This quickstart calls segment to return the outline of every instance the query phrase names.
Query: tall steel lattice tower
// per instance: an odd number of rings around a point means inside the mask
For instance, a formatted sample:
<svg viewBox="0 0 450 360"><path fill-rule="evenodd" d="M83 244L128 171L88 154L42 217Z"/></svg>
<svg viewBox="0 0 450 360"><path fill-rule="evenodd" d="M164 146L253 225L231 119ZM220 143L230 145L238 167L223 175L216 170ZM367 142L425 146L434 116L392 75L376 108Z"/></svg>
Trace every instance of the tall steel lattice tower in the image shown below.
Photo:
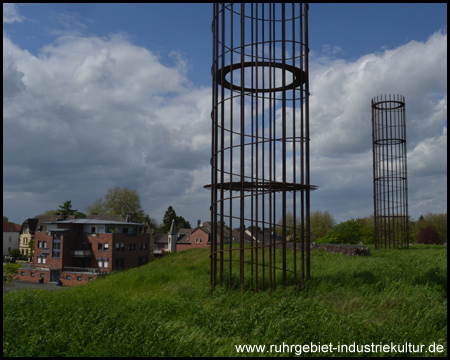
<svg viewBox="0 0 450 360"><path fill-rule="evenodd" d="M405 97L398 95L381 96L371 100L372 116L373 152L374 221L375 225L375 248L409 248L408 211L406 130L405 115Z"/></svg>
<svg viewBox="0 0 450 360"><path fill-rule="evenodd" d="M210 280L212 290L217 286L248 288L256 291L289 285L301 287L310 275L310 191L317 187L310 184L308 45L308 4L259 3L225 4L214 4L212 29L213 35L213 63L212 127L211 184L204 187L211 189L211 251Z"/></svg>

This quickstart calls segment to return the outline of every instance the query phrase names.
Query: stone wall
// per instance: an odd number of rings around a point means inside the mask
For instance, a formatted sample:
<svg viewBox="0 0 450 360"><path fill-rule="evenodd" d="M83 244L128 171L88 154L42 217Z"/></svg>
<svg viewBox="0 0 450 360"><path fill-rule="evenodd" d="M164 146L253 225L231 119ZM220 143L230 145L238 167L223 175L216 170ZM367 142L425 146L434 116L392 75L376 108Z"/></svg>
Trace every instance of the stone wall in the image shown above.
<svg viewBox="0 0 450 360"><path fill-rule="evenodd" d="M321 249L327 252L336 253L340 253L345 254L349 256L370 256L370 248L362 245L351 245L331 244L311 244L311 250Z"/></svg>

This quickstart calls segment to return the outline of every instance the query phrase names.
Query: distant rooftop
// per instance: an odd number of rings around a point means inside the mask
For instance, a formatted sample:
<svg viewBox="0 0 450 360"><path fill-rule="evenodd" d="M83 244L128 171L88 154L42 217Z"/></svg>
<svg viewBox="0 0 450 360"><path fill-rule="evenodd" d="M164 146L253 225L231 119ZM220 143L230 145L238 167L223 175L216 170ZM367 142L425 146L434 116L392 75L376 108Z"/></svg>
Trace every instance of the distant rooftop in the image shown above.
<svg viewBox="0 0 450 360"><path fill-rule="evenodd" d="M55 221L45 222L47 224L99 224L124 225L143 225L143 223L128 222L120 221L103 220L99 219L90 219L84 218L86 219L72 219Z"/></svg>

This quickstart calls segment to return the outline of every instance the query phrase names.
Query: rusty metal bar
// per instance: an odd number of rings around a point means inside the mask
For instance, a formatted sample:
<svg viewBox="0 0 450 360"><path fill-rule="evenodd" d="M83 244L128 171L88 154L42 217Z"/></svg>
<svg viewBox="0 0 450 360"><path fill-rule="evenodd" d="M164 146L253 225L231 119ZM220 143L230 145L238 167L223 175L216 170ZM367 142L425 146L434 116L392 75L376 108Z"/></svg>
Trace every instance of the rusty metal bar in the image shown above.
<svg viewBox="0 0 450 360"><path fill-rule="evenodd" d="M409 248L409 241L407 179L406 123L405 112L405 99L402 95L388 95L373 98L371 102L372 114L373 160L374 216L375 233L374 234L375 248Z"/></svg>
<svg viewBox="0 0 450 360"><path fill-rule="evenodd" d="M318 187L309 183L309 135L308 16L308 5L295 3L288 5L281 3L221 3L213 5L213 60L212 71L213 83L211 169L211 184L204 187L211 189L211 265L210 276L211 290L218 286L249 288L256 291L291 285L304 287L305 281L310 276L309 233L310 191ZM288 215L293 215L295 220L300 213L300 223L287 224ZM224 265L225 261L229 263L227 276ZM301 255L300 267L296 255Z"/></svg>

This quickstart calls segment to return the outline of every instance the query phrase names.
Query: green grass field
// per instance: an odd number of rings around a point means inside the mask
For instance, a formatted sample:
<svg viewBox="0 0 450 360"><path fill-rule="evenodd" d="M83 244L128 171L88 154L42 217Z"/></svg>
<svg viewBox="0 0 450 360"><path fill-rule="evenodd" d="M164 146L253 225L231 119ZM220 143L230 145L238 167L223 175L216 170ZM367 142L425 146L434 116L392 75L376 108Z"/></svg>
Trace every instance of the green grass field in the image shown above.
<svg viewBox="0 0 450 360"><path fill-rule="evenodd" d="M386 352L345 353L336 351L303 353L307 356L447 356L447 248L443 246L414 246L407 250L371 250L371 257L353 257L316 251L311 253L311 281L303 292L278 287L276 291L256 293L247 290L218 288L211 294L209 287L209 249L197 249L170 255L142 267L111 275L83 286L62 291L30 290L13 291L3 296L3 356L291 356L296 354L293 347L288 349L287 345L349 345L424 344L422 352L416 353ZM265 351L237 353L235 345L266 345ZM428 352L431 344L442 345L443 352ZM270 345L278 345L270 350Z"/></svg>

